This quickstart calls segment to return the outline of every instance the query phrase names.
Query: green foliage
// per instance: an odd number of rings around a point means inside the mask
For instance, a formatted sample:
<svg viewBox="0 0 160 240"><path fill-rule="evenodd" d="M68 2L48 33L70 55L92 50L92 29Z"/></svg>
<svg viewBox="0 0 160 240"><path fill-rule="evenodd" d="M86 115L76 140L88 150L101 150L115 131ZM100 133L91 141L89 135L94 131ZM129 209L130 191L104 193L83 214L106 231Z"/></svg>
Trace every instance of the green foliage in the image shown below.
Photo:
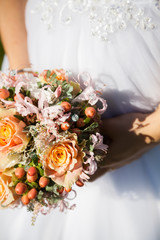
<svg viewBox="0 0 160 240"><path fill-rule="evenodd" d="M98 128L99 124L97 122L93 122L92 124L83 130L81 131L89 133L95 132L95 129Z"/></svg>
<svg viewBox="0 0 160 240"><path fill-rule="evenodd" d="M42 164L39 162L38 161L39 159L35 151L30 153L31 163L28 165L35 167L36 167L36 168L38 171L40 175L40 176L44 176L44 169L42 168Z"/></svg>
<svg viewBox="0 0 160 240"><path fill-rule="evenodd" d="M40 202L43 198L44 193L41 189L38 193L37 198Z"/></svg>
<svg viewBox="0 0 160 240"><path fill-rule="evenodd" d="M54 184L50 186L46 186L45 189L46 191L54 193L57 195L58 195L57 188L58 190L58 186L55 184Z"/></svg>
<svg viewBox="0 0 160 240"><path fill-rule="evenodd" d="M23 121L25 119L21 116L19 115L15 115L13 116L21 121Z"/></svg>
<svg viewBox="0 0 160 240"><path fill-rule="evenodd" d="M34 210L34 204L32 200L27 206L27 211L29 212L33 212Z"/></svg>
<svg viewBox="0 0 160 240"><path fill-rule="evenodd" d="M36 188L36 190L39 186L37 182L31 182L31 183L26 180L26 182L25 183L32 188Z"/></svg>
<svg viewBox="0 0 160 240"><path fill-rule="evenodd" d="M76 83L77 82L70 81L70 85L73 86L73 90L72 95L73 93L74 97L78 95L81 91L80 84Z"/></svg>
<svg viewBox="0 0 160 240"><path fill-rule="evenodd" d="M46 74L47 78L49 78L51 74L51 71L49 69L47 72L47 76Z"/></svg>
<svg viewBox="0 0 160 240"><path fill-rule="evenodd" d="M52 82L56 80L56 76L58 76L54 73L51 77L50 81Z"/></svg>
<svg viewBox="0 0 160 240"><path fill-rule="evenodd" d="M15 89L15 87L11 87L7 90L10 92L10 96L5 100L11 101L14 101Z"/></svg>
<svg viewBox="0 0 160 240"><path fill-rule="evenodd" d="M38 169L40 176L44 176L44 170L42 168L42 164L41 163L37 163L39 164L35 167Z"/></svg>
<svg viewBox="0 0 160 240"><path fill-rule="evenodd" d="M87 124L91 121L91 118L87 117L84 119L84 123Z"/></svg>
<svg viewBox="0 0 160 240"><path fill-rule="evenodd" d="M42 88L43 84L41 82L37 82L37 84L38 88Z"/></svg>
<svg viewBox="0 0 160 240"><path fill-rule="evenodd" d="M28 89L26 92L26 96L30 97L31 95L30 91Z"/></svg>
<svg viewBox="0 0 160 240"><path fill-rule="evenodd" d="M29 155L29 156L31 159L33 163L33 165L36 165L37 167L38 163L38 157L35 151L33 153L32 151Z"/></svg>
<svg viewBox="0 0 160 240"><path fill-rule="evenodd" d="M61 96L63 97L60 97L60 100L64 98L67 98L72 99L73 86L71 86L71 85L66 82L68 81L63 81L62 86L62 92Z"/></svg>

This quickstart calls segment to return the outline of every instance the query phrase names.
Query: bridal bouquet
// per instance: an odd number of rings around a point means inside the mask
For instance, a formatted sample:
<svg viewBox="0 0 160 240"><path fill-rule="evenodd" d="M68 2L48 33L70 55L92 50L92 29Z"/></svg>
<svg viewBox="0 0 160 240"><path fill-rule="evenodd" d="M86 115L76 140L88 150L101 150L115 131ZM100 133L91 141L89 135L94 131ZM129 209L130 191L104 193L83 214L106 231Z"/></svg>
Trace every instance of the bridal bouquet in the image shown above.
<svg viewBox="0 0 160 240"><path fill-rule="evenodd" d="M41 74L33 73L27 73L19 74L16 72L0 73L0 204L1 208L22 206L27 205L28 210L34 212L33 223L39 211L44 214L59 205L61 212L66 208L74 208L69 206L67 199L69 193L72 189L73 185L83 186L85 181L89 180L89 176L95 173L98 163L103 160L107 151L107 145L103 144L103 137L99 132L99 128L101 120L100 116L106 109L106 102L94 88L91 80L87 74L83 74L88 77L88 81L81 81L82 75L79 75L76 80L73 76L70 80L67 73L63 69L57 70L45 70ZM97 102L101 102L101 108L96 107Z"/></svg>

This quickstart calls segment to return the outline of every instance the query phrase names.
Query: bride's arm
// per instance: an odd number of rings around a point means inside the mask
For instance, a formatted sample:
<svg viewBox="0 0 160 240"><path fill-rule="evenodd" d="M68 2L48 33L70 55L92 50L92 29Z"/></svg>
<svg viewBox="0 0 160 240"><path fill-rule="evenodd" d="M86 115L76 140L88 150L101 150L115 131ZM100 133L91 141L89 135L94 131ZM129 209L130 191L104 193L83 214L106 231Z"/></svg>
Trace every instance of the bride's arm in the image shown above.
<svg viewBox="0 0 160 240"><path fill-rule="evenodd" d="M91 179L92 181L109 171L114 170L123 166L136 160L146 152L152 148L160 143L160 104L157 109L152 113L144 114L146 113L130 113L121 115L113 118L107 119L103 121L102 130L102 134L107 137L105 139L110 139L108 151L105 161L101 163L101 169L96 172Z"/></svg>
<svg viewBox="0 0 160 240"><path fill-rule="evenodd" d="M108 152L104 166L104 167L109 168L116 168L120 167L137 159L143 154L147 151L155 146L160 143L160 104L157 109L152 113L144 114L146 113L131 113L122 115L117 117L104 120L103 125L103 133L112 140L109 146Z"/></svg>
<svg viewBox="0 0 160 240"><path fill-rule="evenodd" d="M13 69L19 69L30 66L27 47L27 34L25 26L25 7L27 0L0 0L0 34L1 38L4 48L9 60L10 68Z"/></svg>

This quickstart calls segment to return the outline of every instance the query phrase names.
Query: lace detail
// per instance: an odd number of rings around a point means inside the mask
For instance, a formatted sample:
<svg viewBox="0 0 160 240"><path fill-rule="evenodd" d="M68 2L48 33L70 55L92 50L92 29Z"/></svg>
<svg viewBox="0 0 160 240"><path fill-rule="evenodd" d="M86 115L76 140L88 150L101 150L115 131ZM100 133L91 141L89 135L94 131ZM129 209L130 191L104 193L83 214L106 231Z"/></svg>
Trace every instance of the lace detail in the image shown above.
<svg viewBox="0 0 160 240"><path fill-rule="evenodd" d="M160 10L160 0L153 0L155 1L155 5L158 10Z"/></svg>
<svg viewBox="0 0 160 240"><path fill-rule="evenodd" d="M72 18L77 16L77 14L87 14L89 22L90 22L91 30L92 35L97 37L102 40L109 41L111 35L116 32L121 30L125 30L131 23L136 29L147 30L153 29L157 26L152 21L151 17L147 16L144 9L139 6L134 0L67 0L64 4L62 0L41 0L40 4L34 12L40 12L42 22L47 25L49 29L53 28L54 20L57 17L61 23L65 24L69 24L72 20ZM156 8L160 8L160 0L154 0ZM56 16L57 10L59 15L60 16Z"/></svg>

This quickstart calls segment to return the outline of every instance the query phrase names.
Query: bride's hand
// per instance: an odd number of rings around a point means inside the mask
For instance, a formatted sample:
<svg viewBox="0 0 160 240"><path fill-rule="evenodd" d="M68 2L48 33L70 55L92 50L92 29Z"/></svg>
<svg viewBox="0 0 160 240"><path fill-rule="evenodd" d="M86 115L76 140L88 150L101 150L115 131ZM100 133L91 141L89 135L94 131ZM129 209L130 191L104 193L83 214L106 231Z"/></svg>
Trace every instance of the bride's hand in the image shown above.
<svg viewBox="0 0 160 240"><path fill-rule="evenodd" d="M108 152L102 166L103 169L97 171L97 174L95 174L94 179L99 176L103 174L107 171L113 170L123 166L137 159L144 153L156 145L160 142L160 106L153 112L149 114L139 113L132 113L121 115L120 116L104 120L102 127L102 133L106 139L110 139L109 144Z"/></svg>

